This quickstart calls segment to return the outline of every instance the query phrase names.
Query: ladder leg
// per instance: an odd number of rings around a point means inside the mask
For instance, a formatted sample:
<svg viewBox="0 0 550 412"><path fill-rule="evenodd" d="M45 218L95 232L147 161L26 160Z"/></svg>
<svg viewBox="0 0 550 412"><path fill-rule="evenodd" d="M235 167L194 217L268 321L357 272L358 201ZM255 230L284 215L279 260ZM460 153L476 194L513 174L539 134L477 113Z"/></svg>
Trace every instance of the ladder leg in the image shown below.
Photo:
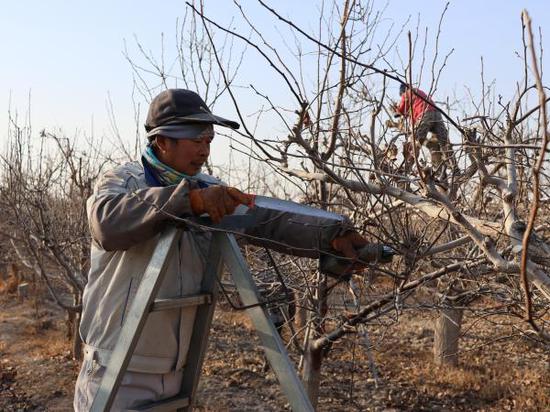
<svg viewBox="0 0 550 412"><path fill-rule="evenodd" d="M101 412L110 410L122 378L146 321L150 307L162 282L166 268L167 258L173 247L176 239L180 232L175 228L171 228L162 234L144 274L131 306L108 364L90 410L94 412Z"/></svg>
<svg viewBox="0 0 550 412"><path fill-rule="evenodd" d="M213 233L207 263L202 282L201 289L203 293L212 293L212 301L210 305L201 305L197 309L192 335L189 347L187 361L184 368L180 397L187 397L190 401L188 406L176 410L181 411L188 411L192 410L193 405L204 359L208 345L208 339L210 332L211 324L214 313L217 294L217 287L216 278L220 275L222 267L221 250L221 240L225 235L222 233Z"/></svg>
<svg viewBox="0 0 550 412"><path fill-rule="evenodd" d="M314 411L306 392L292 362L289 358L286 348L275 327L260 305L246 309L261 340L268 360L279 381L280 385L288 400L293 411ZM233 235L221 234L220 239L223 259L232 275L244 305L251 305L259 303L259 295L247 264Z"/></svg>

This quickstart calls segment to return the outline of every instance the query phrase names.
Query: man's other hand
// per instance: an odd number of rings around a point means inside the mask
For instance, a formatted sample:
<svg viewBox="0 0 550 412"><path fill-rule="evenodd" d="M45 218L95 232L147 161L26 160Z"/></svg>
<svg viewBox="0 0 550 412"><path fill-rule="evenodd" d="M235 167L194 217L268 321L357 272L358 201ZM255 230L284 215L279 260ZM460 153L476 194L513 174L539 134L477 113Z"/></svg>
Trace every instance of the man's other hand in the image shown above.
<svg viewBox="0 0 550 412"><path fill-rule="evenodd" d="M219 223L224 216L233 213L238 205L242 204L252 208L255 196L244 193L235 188L217 185L213 185L203 189L194 189L189 192L190 203L193 213L197 215L208 214L214 223Z"/></svg>
<svg viewBox="0 0 550 412"><path fill-rule="evenodd" d="M354 231L347 231L344 235L334 238L331 243L332 248L337 251L343 254L345 257L356 260L358 256L357 250L363 247L368 243L366 239L358 233Z"/></svg>

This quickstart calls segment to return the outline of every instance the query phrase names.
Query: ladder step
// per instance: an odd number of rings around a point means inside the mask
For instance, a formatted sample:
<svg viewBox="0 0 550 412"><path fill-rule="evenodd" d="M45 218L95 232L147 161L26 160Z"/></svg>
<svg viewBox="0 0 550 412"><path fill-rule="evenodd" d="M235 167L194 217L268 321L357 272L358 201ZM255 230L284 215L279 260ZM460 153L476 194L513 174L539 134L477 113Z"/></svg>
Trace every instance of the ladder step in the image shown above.
<svg viewBox="0 0 550 412"><path fill-rule="evenodd" d="M137 407L130 409L126 409L125 412L172 412L180 408L184 408L189 406L190 402L188 397L174 397L165 400Z"/></svg>
<svg viewBox="0 0 550 412"><path fill-rule="evenodd" d="M212 295L208 293L204 294L200 294L196 295L184 296L178 298L164 299L156 299L153 303L151 307L151 312L158 311L166 310L191 306L195 306L212 303Z"/></svg>

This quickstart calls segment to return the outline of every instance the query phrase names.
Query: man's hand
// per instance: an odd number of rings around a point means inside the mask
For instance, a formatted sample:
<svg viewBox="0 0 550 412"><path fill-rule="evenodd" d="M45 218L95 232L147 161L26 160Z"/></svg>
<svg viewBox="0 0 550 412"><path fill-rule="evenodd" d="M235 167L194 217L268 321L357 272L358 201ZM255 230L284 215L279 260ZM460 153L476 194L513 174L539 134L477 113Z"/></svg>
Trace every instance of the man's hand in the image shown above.
<svg viewBox="0 0 550 412"><path fill-rule="evenodd" d="M392 121L394 120L388 119L385 122L385 126L389 128L396 128L397 126L397 122Z"/></svg>
<svg viewBox="0 0 550 412"><path fill-rule="evenodd" d="M390 110L392 113L394 118L401 118L405 115L399 111L399 107L398 103L393 102L390 106Z"/></svg>
<svg viewBox="0 0 550 412"><path fill-rule="evenodd" d="M331 245L333 249L341 253L346 257L354 260L358 258L357 250L368 244L367 240L362 236L358 233L354 231L347 231L344 235L336 237L332 240Z"/></svg>
<svg viewBox="0 0 550 412"><path fill-rule="evenodd" d="M244 193L235 188L217 185L213 185L203 189L194 189L189 192L190 203L193 213L197 215L208 214L214 223L219 223L225 215L232 214L238 205L241 204L251 207L254 201L254 196L249 194Z"/></svg>

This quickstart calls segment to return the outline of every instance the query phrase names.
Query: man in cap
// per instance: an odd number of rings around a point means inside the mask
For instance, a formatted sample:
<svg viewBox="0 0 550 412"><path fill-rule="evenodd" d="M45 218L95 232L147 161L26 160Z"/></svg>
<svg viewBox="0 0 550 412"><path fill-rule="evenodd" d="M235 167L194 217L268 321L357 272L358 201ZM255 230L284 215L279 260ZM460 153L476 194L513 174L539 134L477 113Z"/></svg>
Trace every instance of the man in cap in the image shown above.
<svg viewBox="0 0 550 412"><path fill-rule="evenodd" d="M140 161L119 166L100 177L86 205L92 241L90 270L84 294L80 333L85 345L84 359L76 385L74 405L76 411L89 410L141 279L163 229L175 223L178 219L208 214L214 222L219 222L225 215L232 214L238 205L251 206L253 197L200 172L202 166L207 161L214 136L214 125L238 129L237 123L212 114L202 98L192 91L180 89L162 91L151 103L145 127L149 142ZM113 410L129 408L171 397L179 392L183 370L185 366L195 315L195 306L151 313L148 318L115 398ZM323 217L303 216L252 208L248 210L261 223L245 231L256 239L253 243L296 255L317 258L321 251L341 252L347 257L356 258L355 249L366 244L365 240L344 221L341 225L327 224ZM168 258L166 274L157 298L174 298L199 292L210 240L210 233L189 228L182 231L175 250Z"/></svg>
<svg viewBox="0 0 550 412"><path fill-rule="evenodd" d="M448 131L443 121L441 114L436 108L432 100L421 89L415 89L411 90L407 85L401 83L399 92L401 97L399 104L392 107L396 115L405 117L410 119L415 132L416 142L420 145L425 145L430 151L432 167L435 171L440 173L446 180L446 167L445 162L450 162L450 168L456 174L457 167L455 158L448 137ZM414 145L412 138L405 146L410 149L408 155L410 160L414 155L412 149ZM428 139L428 132L431 132L431 137Z"/></svg>

